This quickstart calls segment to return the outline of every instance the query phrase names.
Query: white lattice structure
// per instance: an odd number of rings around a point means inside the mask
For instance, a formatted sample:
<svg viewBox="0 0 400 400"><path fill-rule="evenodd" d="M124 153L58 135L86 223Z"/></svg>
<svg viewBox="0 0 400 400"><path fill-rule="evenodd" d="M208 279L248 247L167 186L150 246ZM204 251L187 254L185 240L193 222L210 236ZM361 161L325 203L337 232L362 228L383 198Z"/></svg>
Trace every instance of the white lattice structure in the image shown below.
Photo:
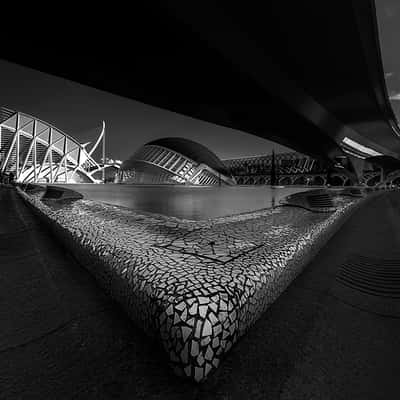
<svg viewBox="0 0 400 400"><path fill-rule="evenodd" d="M82 145L75 139L48 123L26 114L0 107L0 173L5 174L13 174L17 182L32 183L71 183L82 182L95 183L100 182L93 178L93 174L104 168L95 161L91 155L104 137L105 125L103 120L103 128L96 142L90 151L85 150L88 144Z"/></svg>

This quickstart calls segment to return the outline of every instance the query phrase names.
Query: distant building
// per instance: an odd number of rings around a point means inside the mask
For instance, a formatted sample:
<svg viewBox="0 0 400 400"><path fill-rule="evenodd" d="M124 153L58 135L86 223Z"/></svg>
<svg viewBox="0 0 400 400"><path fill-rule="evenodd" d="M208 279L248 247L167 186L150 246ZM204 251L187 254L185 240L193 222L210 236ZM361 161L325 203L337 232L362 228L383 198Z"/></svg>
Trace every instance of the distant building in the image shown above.
<svg viewBox="0 0 400 400"><path fill-rule="evenodd" d="M322 161L297 152L288 152L286 153L275 154L275 170L276 180L279 185L299 185L322 186L328 184L328 173L330 173L330 185L335 186L344 186L352 184L352 183L345 171L337 168L329 172L328 166ZM272 154L269 155L264 155L223 160L223 162L229 170L239 185L271 185ZM377 172L366 162L363 174L362 183L367 185L372 186L378 183L380 179Z"/></svg>
<svg viewBox="0 0 400 400"><path fill-rule="evenodd" d="M325 183L326 167L318 160L298 152L276 153L274 159L275 170L273 175L277 178L275 184L288 185L296 184L299 185L322 185ZM273 160L272 154L237 158L223 160L223 162L230 171L238 184L245 185L259 185L271 184L272 159Z"/></svg>
<svg viewBox="0 0 400 400"><path fill-rule="evenodd" d="M275 165L278 175L312 173L322 173L326 172L325 167L317 160L303 154L296 152L288 152L275 154ZM265 155L227 159L222 161L234 176L249 175L269 175L271 171L272 161L272 154L268 155Z"/></svg>
<svg viewBox="0 0 400 400"><path fill-rule="evenodd" d="M236 183L228 169L218 157L203 145L187 139L174 137L155 140L144 145L127 160L122 163L119 175L119 181L125 183L148 184L179 184L202 185L231 185Z"/></svg>

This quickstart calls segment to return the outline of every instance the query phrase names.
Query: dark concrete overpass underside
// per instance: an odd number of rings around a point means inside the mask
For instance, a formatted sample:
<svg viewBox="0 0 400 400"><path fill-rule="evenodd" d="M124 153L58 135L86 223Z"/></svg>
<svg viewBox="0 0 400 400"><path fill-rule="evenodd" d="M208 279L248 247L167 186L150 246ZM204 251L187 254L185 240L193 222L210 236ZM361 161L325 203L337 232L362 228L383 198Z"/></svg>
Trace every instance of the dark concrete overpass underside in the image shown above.
<svg viewBox="0 0 400 400"><path fill-rule="evenodd" d="M304 153L335 162L335 157L341 157L346 167L353 172L352 157L344 153L339 145L344 138L348 137L383 154L398 159L400 152L399 130L387 97L381 58L374 0L322 2L317 0L305 2L274 2L263 8L256 4L245 6L232 3L207 1L195 4L177 0L160 5L135 5L135 12L123 15L123 10L94 11L90 19L73 14L74 29L70 29L67 22L59 21L59 28L50 35L46 26L36 25L30 30L31 22L20 23L18 35L11 35L3 45L3 57L15 62L137 100L270 139ZM106 21L110 24L106 30L97 21Z"/></svg>

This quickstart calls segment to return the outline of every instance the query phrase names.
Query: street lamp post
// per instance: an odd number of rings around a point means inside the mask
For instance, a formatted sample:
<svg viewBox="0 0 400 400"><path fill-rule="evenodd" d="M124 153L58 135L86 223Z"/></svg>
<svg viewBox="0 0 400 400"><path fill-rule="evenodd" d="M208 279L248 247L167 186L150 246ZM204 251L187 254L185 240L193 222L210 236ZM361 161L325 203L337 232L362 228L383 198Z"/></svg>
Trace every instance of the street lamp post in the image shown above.
<svg viewBox="0 0 400 400"><path fill-rule="evenodd" d="M106 132L104 127L104 130L102 144L102 154L103 162L102 177L103 185L105 182L105 165L106 161L105 154L105 144Z"/></svg>

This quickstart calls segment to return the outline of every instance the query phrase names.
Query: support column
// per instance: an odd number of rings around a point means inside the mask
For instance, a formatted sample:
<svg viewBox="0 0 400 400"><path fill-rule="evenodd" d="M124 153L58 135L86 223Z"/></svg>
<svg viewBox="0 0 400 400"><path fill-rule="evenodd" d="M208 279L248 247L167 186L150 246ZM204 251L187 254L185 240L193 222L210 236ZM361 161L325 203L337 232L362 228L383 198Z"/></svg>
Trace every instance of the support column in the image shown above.
<svg viewBox="0 0 400 400"><path fill-rule="evenodd" d="M17 181L19 177L19 159L20 145L19 122L19 112L17 115L17 123L16 128L17 126L16 137L16 147L15 145L16 151L16 175L15 180Z"/></svg>
<svg viewBox="0 0 400 400"><path fill-rule="evenodd" d="M104 128L102 144L102 150L103 162L102 179L103 183L105 183L105 165L106 161L105 156L106 150L105 145L105 141L106 135L105 126Z"/></svg>
<svg viewBox="0 0 400 400"><path fill-rule="evenodd" d="M33 157L34 175L34 183L37 183L37 144L36 137L37 123L35 119L34 118L33 135Z"/></svg>

